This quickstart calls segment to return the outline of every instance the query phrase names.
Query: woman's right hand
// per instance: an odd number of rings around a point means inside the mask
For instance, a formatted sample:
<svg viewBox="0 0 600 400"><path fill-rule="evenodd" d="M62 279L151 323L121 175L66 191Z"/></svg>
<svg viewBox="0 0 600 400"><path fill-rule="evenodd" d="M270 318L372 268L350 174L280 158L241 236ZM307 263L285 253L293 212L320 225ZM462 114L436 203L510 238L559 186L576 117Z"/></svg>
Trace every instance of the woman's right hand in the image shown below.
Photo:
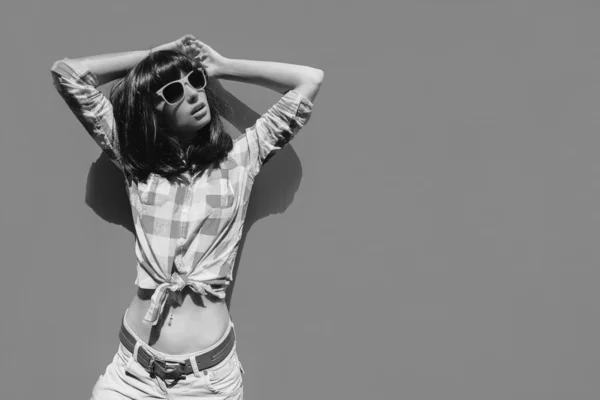
<svg viewBox="0 0 600 400"><path fill-rule="evenodd" d="M193 38L191 46L194 46L194 52L198 51L197 57L200 61L208 76L208 77L220 78L223 68L227 65L228 58L223 56L214 49L208 45L195 38Z"/></svg>
<svg viewBox="0 0 600 400"><path fill-rule="evenodd" d="M175 41L156 47L153 51L164 50L177 50L185 54L191 58L198 58L202 65L208 77L219 77L228 59L220 54L218 52L208 45L195 38L194 35L188 34Z"/></svg>

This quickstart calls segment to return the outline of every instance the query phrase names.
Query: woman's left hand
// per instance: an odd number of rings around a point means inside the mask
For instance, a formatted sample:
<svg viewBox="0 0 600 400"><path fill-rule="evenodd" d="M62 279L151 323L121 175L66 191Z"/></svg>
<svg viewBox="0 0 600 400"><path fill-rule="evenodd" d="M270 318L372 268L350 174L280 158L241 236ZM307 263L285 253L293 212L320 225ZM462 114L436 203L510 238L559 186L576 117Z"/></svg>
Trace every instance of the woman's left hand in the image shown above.
<svg viewBox="0 0 600 400"><path fill-rule="evenodd" d="M189 45L192 49L193 53L198 55L194 57L199 59L206 72L209 77L216 77L218 78L221 73L223 68L226 64L228 59L206 44L195 38L192 38Z"/></svg>

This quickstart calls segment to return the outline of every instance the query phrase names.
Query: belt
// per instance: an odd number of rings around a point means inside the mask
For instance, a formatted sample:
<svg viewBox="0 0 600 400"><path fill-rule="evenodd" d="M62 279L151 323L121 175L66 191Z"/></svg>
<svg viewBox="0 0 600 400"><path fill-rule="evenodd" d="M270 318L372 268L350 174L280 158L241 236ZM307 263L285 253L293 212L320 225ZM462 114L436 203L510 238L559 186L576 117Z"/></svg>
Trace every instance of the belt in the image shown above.
<svg viewBox="0 0 600 400"><path fill-rule="evenodd" d="M152 377L157 376L164 380L167 379L174 379L176 380L185 379L185 375L191 374L194 370L189 359L179 362L166 361L157 359L142 346L138 346L137 361ZM195 360L199 370L204 370L216 365L225 359L229 354L235 343L235 334L233 326L232 326L228 335L217 347L205 353L196 356ZM122 323L119 333L119 338L122 344L133 354L136 340Z"/></svg>

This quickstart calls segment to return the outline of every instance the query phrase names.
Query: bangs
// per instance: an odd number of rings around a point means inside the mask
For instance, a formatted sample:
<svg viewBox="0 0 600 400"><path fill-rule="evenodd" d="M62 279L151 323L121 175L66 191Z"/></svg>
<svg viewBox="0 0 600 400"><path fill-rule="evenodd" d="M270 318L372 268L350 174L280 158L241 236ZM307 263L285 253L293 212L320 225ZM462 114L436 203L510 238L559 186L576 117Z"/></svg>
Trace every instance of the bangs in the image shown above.
<svg viewBox="0 0 600 400"><path fill-rule="evenodd" d="M186 73L198 68L202 68L201 63L197 60L193 60L178 51L160 51L152 53L138 64L138 78L143 82L142 86L146 88L150 93L154 93L163 86L170 82L181 78L180 70Z"/></svg>

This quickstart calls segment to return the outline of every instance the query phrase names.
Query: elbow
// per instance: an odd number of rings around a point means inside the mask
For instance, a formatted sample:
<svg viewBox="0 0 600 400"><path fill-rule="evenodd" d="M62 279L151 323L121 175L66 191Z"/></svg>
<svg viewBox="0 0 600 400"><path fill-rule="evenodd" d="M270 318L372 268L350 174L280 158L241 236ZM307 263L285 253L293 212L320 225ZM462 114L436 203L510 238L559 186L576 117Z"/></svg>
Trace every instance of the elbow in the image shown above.
<svg viewBox="0 0 600 400"><path fill-rule="evenodd" d="M324 77L324 71L320 69L313 68L313 70L311 76L311 81L315 84L319 86L322 84Z"/></svg>
<svg viewBox="0 0 600 400"><path fill-rule="evenodd" d="M62 61L63 60L58 60L54 62L53 63L50 68L50 72L55 72L60 68L60 64Z"/></svg>
<svg viewBox="0 0 600 400"><path fill-rule="evenodd" d="M51 71L55 71L59 69L60 69L61 66L65 64L66 58L62 58L55 61L53 63L50 69Z"/></svg>
<svg viewBox="0 0 600 400"><path fill-rule="evenodd" d="M324 73L322 70L310 67L310 69L304 76L304 78L300 84L293 89L294 90L302 95L311 102L314 102L317 95L321 87L324 77Z"/></svg>
<svg viewBox="0 0 600 400"><path fill-rule="evenodd" d="M81 71L84 66L83 62L78 59L63 58L55 61L49 70L57 75L64 76L71 76L77 72L75 71Z"/></svg>
<svg viewBox="0 0 600 400"><path fill-rule="evenodd" d="M319 77L319 83L322 83L324 78L324 71L320 69L318 69Z"/></svg>
<svg viewBox="0 0 600 400"><path fill-rule="evenodd" d="M50 68L50 75L54 86L57 90L61 90L60 89L59 77L61 76L61 73L64 69L62 62L62 60L58 60L54 62Z"/></svg>
<svg viewBox="0 0 600 400"><path fill-rule="evenodd" d="M67 68L66 58L56 60L52 65L50 69L52 76L61 75Z"/></svg>
<svg viewBox="0 0 600 400"><path fill-rule="evenodd" d="M320 86L323 81L324 75L323 70L311 67L307 67L302 76L300 80L300 85L309 85Z"/></svg>

